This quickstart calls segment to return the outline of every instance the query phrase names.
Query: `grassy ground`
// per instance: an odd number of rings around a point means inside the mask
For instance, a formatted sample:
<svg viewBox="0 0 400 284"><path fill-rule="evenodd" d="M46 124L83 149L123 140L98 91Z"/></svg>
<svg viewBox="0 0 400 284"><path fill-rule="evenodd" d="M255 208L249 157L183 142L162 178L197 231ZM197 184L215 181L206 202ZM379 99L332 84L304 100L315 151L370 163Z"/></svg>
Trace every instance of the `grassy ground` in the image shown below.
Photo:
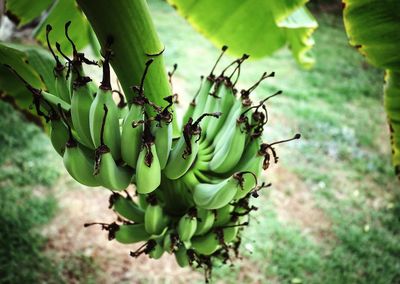
<svg viewBox="0 0 400 284"><path fill-rule="evenodd" d="M323 14L318 16L320 27L315 35L316 45L314 51L318 63L312 71L301 70L295 63L289 51L283 49L270 59L245 63L241 82L242 86L249 86L265 71L275 71L277 75L257 89L257 97L262 98L282 88L285 95L275 99L269 103L270 123L266 131L266 141L289 137L296 132L302 132L302 141L278 147L280 163L267 172L267 179L273 182L272 188L255 201L260 208L243 238L242 259L232 267L215 268L214 279L219 283L400 283L400 196L394 193L399 186L392 173L387 129L381 99L383 73L368 66L357 52L348 45L340 19ZM103 209L107 206L107 192L84 189L65 177L56 183L60 161L51 149L49 142L38 129L25 123L6 106L0 103L0 218L0 283L34 283L43 281L45 274L47 282L92 283L184 283L197 281L201 276L168 264L174 259L164 257L161 263L148 261L142 258L133 264L127 253L130 249L110 242L95 228L82 230L82 223L94 218L107 219ZM156 24L166 48L165 55L168 66L178 63L179 67L173 82L184 108L199 85L199 76L208 73L219 51L198 34L163 1L154 0L150 2ZM62 211L46 229L47 240L39 233L55 214L57 198ZM109 278L98 272L99 265ZM226 56L222 66L233 59ZM101 204L99 209L95 210L93 204ZM41 252L46 243L46 254Z"/></svg>
<svg viewBox="0 0 400 284"><path fill-rule="evenodd" d="M56 207L56 203L49 188L58 177L57 171L53 170L49 154L51 150L48 146L47 139L36 126L24 124L17 114L7 105L0 102L0 129L0 179L1 183L0 196L0 267L1 283L34 283L50 272L54 277L50 259L41 253L44 243L44 239L38 232L39 227L48 222L54 214Z"/></svg>
<svg viewBox="0 0 400 284"><path fill-rule="evenodd" d="M391 171L387 128L382 106L382 91L383 73L370 67L356 51L348 45L341 19L323 14L318 16L320 27L315 34L316 45L314 50L317 63L314 69L308 72L300 69L294 62L288 50L278 52L274 57L257 62L249 62L244 67L243 86L248 86L264 71L275 71L278 76L259 87L258 96L262 97L281 89L285 95L275 99L270 104L271 122L265 137L267 141L290 136L298 130L304 135L301 142L279 147L280 162L268 178L274 181L274 188L257 201L261 205L251 228L246 234L243 253L250 262L251 268L238 266L233 269L227 268L217 269L217 278L231 284L242 277L245 282L310 283L396 283L400 282L399 197L394 194L399 185ZM173 10L161 2L153 1L156 23L166 47L167 64L178 63L177 80L182 92L193 94L198 84L198 76L207 73L218 53L206 40L197 34L181 19L175 17Z"/></svg>
<svg viewBox="0 0 400 284"><path fill-rule="evenodd" d="M58 201L55 197L56 183L60 175L60 164L45 134L36 126L27 123L8 105L0 101L0 212L0 283L68 283L72 280L83 280L86 284L96 272L95 264L90 260L78 254L71 254L65 259L58 258L53 251L43 252L47 244L47 239L42 235L45 224L49 223L56 213Z"/></svg>

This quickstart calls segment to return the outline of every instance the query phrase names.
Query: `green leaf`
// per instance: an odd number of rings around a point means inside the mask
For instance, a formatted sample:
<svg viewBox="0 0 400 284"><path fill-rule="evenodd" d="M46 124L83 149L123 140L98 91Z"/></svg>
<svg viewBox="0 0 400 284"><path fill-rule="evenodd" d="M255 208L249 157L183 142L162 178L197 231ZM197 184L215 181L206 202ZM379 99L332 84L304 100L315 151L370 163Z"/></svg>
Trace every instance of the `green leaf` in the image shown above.
<svg viewBox="0 0 400 284"><path fill-rule="evenodd" d="M38 46L9 43L8 42L7 46L16 50L22 51L26 54L28 62L30 66L34 67L35 72L39 75L42 83L42 88L52 93L56 93L55 82L54 70L55 64L55 60L47 49L42 48Z"/></svg>
<svg viewBox="0 0 400 284"><path fill-rule="evenodd" d="M6 8L12 15L13 19L18 21L18 26L20 27L32 21L40 16L53 2L53 0L35 0L34 3L30 0L6 0Z"/></svg>
<svg viewBox="0 0 400 284"><path fill-rule="evenodd" d="M51 39L52 43L59 42L63 50L68 54L72 54L72 48L65 35L64 28L65 24L69 21L71 21L71 25L69 29L69 34L76 45L77 49L81 49L90 43L89 36L89 25L85 17L78 7L74 0L58 0L52 7L48 15L39 25L34 31L34 35L36 39L45 44L46 42L46 25L49 24L54 27L51 33Z"/></svg>
<svg viewBox="0 0 400 284"><path fill-rule="evenodd" d="M396 173L400 178L400 72L393 71L389 70L386 74L385 83L384 103L388 118L390 128L392 151L392 161L395 168Z"/></svg>
<svg viewBox="0 0 400 284"><path fill-rule="evenodd" d="M36 88L46 90L52 93L55 93L54 76L53 70L55 62L48 51L40 47L27 45L4 43L0 43L0 87L1 99L9 102L31 120L34 118L36 123L42 121L43 127L43 120L37 116L36 112L30 108L32 101L32 94L26 88L19 78L8 69L5 65L9 65L22 77L30 84Z"/></svg>
<svg viewBox="0 0 400 284"><path fill-rule="evenodd" d="M311 68L315 62L314 58L310 52L311 49L314 45L314 41L312 37L312 34L317 27L317 24L314 18L308 10L303 7L300 7L285 19L278 23L278 26L286 29L287 40L292 51L292 53L295 59L306 68Z"/></svg>
<svg viewBox="0 0 400 284"><path fill-rule="evenodd" d="M372 0L345 0L344 18L346 31L349 37L350 44L357 47L361 53L365 55L368 61L375 66L387 69L399 70L400 68L400 15L400 1L396 0L382 0L378 1Z"/></svg>
<svg viewBox="0 0 400 284"><path fill-rule="evenodd" d="M72 54L72 49L70 44L65 36L64 29L66 22L71 21L72 23L69 30L69 34L73 40L78 50L86 47L89 43L92 47L95 55L99 56L98 46L99 47L97 39L90 26L87 20L78 6L75 0L35 0L33 5L32 0L8 0L6 3L6 7L8 14L12 15L13 19L17 21L20 27L21 26L28 23L42 15L44 16L34 31L35 38L43 44L46 45L46 25L49 24L54 28L51 34L52 43L59 42L61 45L63 51L67 54Z"/></svg>
<svg viewBox="0 0 400 284"><path fill-rule="evenodd" d="M284 0L267 1L263 0L244 0L239 2L228 0L168 0L178 11L185 18L200 32L208 38L217 46L227 45L231 54L238 56L244 53L256 58L268 56L286 45L290 47L296 60L305 68L311 67L313 60L307 52L314 44L311 35L317 26L317 22L304 6L307 0L296 1Z"/></svg>
<svg viewBox="0 0 400 284"><path fill-rule="evenodd" d="M297 10L304 6L308 1L309 0L281 0L279 1L270 1L270 4L274 15L277 22L283 21L284 20L293 13L293 11Z"/></svg>
<svg viewBox="0 0 400 284"><path fill-rule="evenodd" d="M0 45L0 63L3 65L9 65L15 69L21 76L33 86L37 88L41 88L45 86L44 85L40 78L39 74L35 70L29 63L29 59L27 53L21 50L14 48L8 44L2 43Z"/></svg>
<svg viewBox="0 0 400 284"><path fill-rule="evenodd" d="M391 131L391 141L393 156L393 163L400 178L400 51L400 2L397 0L344 0L345 7L344 12L344 17L345 27L351 44L357 48L367 59L373 65L386 69L386 82L384 90L384 94L385 106Z"/></svg>

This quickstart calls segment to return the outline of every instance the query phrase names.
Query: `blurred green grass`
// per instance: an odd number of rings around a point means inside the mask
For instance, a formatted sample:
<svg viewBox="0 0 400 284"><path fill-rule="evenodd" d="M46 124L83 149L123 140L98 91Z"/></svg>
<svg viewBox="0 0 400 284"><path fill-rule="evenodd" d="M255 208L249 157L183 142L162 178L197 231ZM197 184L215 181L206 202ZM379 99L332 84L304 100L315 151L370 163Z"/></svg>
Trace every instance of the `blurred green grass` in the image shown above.
<svg viewBox="0 0 400 284"><path fill-rule="evenodd" d="M49 222L54 215L56 208L56 201L52 196L50 186L54 184L58 176L57 170L53 169L51 149L43 132L33 125L25 123L10 106L0 101L0 126L1 130L0 135L0 220L0 283L34 283L50 274L53 279L56 275L50 259L41 252L46 241L39 232L41 226Z"/></svg>
<svg viewBox="0 0 400 284"><path fill-rule="evenodd" d="M96 283L94 279L98 269L91 258L79 254L73 253L64 259L60 259L53 253L44 252L46 244L46 239L43 235L43 227L50 222L57 212L56 183L60 174L59 170L60 162L47 137L40 128L27 122L7 104L0 101L0 227L0 283L72 283L69 281L79 281L75 283Z"/></svg>

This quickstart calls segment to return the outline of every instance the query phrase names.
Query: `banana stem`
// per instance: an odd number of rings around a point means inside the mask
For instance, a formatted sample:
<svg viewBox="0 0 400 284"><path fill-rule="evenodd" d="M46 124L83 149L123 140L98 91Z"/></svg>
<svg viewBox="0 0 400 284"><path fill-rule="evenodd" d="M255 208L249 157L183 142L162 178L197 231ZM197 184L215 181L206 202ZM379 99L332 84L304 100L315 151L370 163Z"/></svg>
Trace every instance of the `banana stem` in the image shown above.
<svg viewBox="0 0 400 284"><path fill-rule="evenodd" d="M144 86L146 97L158 105L165 105L163 98L172 94L169 84L162 53L164 48L158 37L145 0L136 0L132 1L120 0L76 0L82 9L92 26L104 51L107 49L107 42L111 37L113 40L112 48L113 54L111 62L121 84L128 102L131 102L134 95L130 87L140 85L141 77L147 61L151 58L155 59L152 66L148 72Z"/></svg>

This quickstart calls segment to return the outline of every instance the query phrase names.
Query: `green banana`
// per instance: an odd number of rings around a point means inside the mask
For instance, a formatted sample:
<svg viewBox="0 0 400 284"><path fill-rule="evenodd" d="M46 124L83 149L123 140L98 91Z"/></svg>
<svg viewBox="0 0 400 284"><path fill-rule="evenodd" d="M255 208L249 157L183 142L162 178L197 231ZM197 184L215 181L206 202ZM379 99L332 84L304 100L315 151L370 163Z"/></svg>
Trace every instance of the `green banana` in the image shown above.
<svg viewBox="0 0 400 284"><path fill-rule="evenodd" d="M238 178L238 186L234 199L237 200L241 199L246 196L249 192L257 186L257 176L252 172L246 171L244 172L240 172L235 174Z"/></svg>
<svg viewBox="0 0 400 284"><path fill-rule="evenodd" d="M215 184L201 183L196 186L193 191L193 198L196 205L201 208L208 209L218 209L223 207L233 200L236 195L238 190L244 190L243 186L245 181L248 180L243 178L244 173L236 173L229 178L222 181L222 182ZM250 184L248 181L246 184L246 191ZM252 187L247 190L250 191Z"/></svg>
<svg viewBox="0 0 400 284"><path fill-rule="evenodd" d="M186 182L186 177L182 177L182 179L178 180L171 180L165 177L164 173L162 176L162 181L160 186L156 193L163 196L162 199L164 200L165 208L166 212L171 215L175 217L179 217L185 214L194 204L192 199L191 188Z"/></svg>
<svg viewBox="0 0 400 284"><path fill-rule="evenodd" d="M220 117L221 113L207 113L203 114L195 121L191 118L185 125L183 131L183 136L180 137L177 143L171 152L170 157L166 166L164 172L167 178L174 180L179 178L185 174L192 165L197 155L199 147L198 140L200 139L202 130L199 124L204 117L211 116L216 118Z"/></svg>
<svg viewBox="0 0 400 284"><path fill-rule="evenodd" d="M235 223L228 223L226 227L227 228L223 228L223 234L224 242L228 244L229 243L233 241L236 237L239 231L239 226Z"/></svg>
<svg viewBox="0 0 400 284"><path fill-rule="evenodd" d="M169 109L173 104L173 100L174 96L170 96L163 99L168 102L168 105L161 111L156 115L155 120L157 122L152 125L152 133L155 138L155 144L160 165L160 169L164 169L167 163L168 159L172 146L172 138L173 134L172 123L173 116Z"/></svg>
<svg viewBox="0 0 400 284"><path fill-rule="evenodd" d="M147 208L148 204L147 198L147 194L141 194L137 193L138 198L138 202L141 209L144 210Z"/></svg>
<svg viewBox="0 0 400 284"><path fill-rule="evenodd" d="M236 99L233 91L232 87L228 86L228 84L224 79L219 85L216 95L220 98L219 106L218 106L222 114L220 119L214 121L209 123L207 129L205 137L208 141L213 141L218 132L223 126Z"/></svg>
<svg viewBox="0 0 400 284"><path fill-rule="evenodd" d="M105 59L103 65L103 78L100 86L98 89L97 94L90 106L89 117L90 134L94 145L96 148L100 147L102 143L106 144L110 150L114 160L117 161L121 158L121 141L119 123L119 110L113 99L110 80L110 67L109 63L111 54L111 50L106 50ZM104 106L106 106L108 110L107 117L107 121L104 125L104 128L100 128L104 114ZM104 131L101 138L100 131Z"/></svg>
<svg viewBox="0 0 400 284"><path fill-rule="evenodd" d="M222 47L222 51L220 54L209 75L201 86L197 96L196 96L194 104L195 106L193 114L191 117L200 117L204 112L207 100L211 89L214 84L215 79L215 75L212 73L214 72L216 67L227 49L227 45ZM188 121L188 119L183 121L185 122L184 123Z"/></svg>
<svg viewBox="0 0 400 284"><path fill-rule="evenodd" d="M151 236L145 229L145 225L143 224L123 224L125 225L120 225L118 229L115 233L115 239L119 242L125 244L129 244L149 240Z"/></svg>
<svg viewBox="0 0 400 284"><path fill-rule="evenodd" d="M125 97L121 92L117 90L113 90L112 93L117 93L119 97L119 101L117 105L118 108L119 118L123 120L128 115L129 111L130 110L127 102L126 101Z"/></svg>
<svg viewBox="0 0 400 284"><path fill-rule="evenodd" d="M213 226L214 228L217 227L224 225L230 221L232 217L232 212L233 212L235 208L233 205L229 204L227 205L214 211L215 213L215 220Z"/></svg>
<svg viewBox="0 0 400 284"><path fill-rule="evenodd" d="M194 236L201 235L202 235L208 232L212 227L214 223L215 218L215 214L212 211L200 208L197 208L197 214L198 218L197 227Z"/></svg>
<svg viewBox="0 0 400 284"><path fill-rule="evenodd" d="M208 123L208 120L201 125L207 130L207 134L205 137L208 141L212 141L217 133L224 124L225 120L228 116L228 115L236 100L235 97L236 90L234 88L239 78L241 65L249 57L246 53L240 58L235 60L225 68L219 76L215 80L214 91L210 95L207 101L206 108L205 106L206 111L210 111L208 108L211 106L212 111L220 110L223 114L220 120ZM236 64L236 66L233 72L229 77L224 74L230 67ZM231 82L231 77L237 73L238 74L236 79L234 83ZM212 97L219 99L217 100L213 99Z"/></svg>
<svg viewBox="0 0 400 284"><path fill-rule="evenodd" d="M200 159L198 159L193 169L192 170L199 182L205 183L214 184L219 182L219 179L215 179L204 173L199 169L201 168L199 167L206 168L207 168L207 163L205 162L200 161ZM197 168L198 166L199 168Z"/></svg>
<svg viewBox="0 0 400 284"><path fill-rule="evenodd" d="M127 188L131 181L133 174L133 170L128 167L118 166L114 160L112 156L110 151L106 145L103 145L96 149L97 154L96 161L95 170L94 174L97 175L103 186L110 189L119 191Z"/></svg>
<svg viewBox="0 0 400 284"><path fill-rule="evenodd" d="M145 215L144 222L146 231L151 235L160 235L164 230L167 226L169 220L166 214L165 215L161 206L160 206L155 198L155 197L150 195L149 198L149 203L150 203L147 207L145 211Z"/></svg>
<svg viewBox="0 0 400 284"><path fill-rule="evenodd" d="M214 76L208 76L202 84L198 94L195 99L194 104L193 102L194 107L193 114L186 119L188 120L184 120L184 123L187 122L190 117L197 117L201 116L204 112L207 100L209 96L209 92L210 92L212 87L214 84Z"/></svg>
<svg viewBox="0 0 400 284"><path fill-rule="evenodd" d="M236 99L233 104L228 114L224 114L226 117L225 122L219 130L217 134L216 134L213 143L212 141L213 148L214 146L214 152L216 149L216 145L220 140L226 141L226 138L230 131L235 127L237 118L238 118L243 110L243 105L241 100L240 99Z"/></svg>
<svg viewBox="0 0 400 284"><path fill-rule="evenodd" d="M68 129L58 114L54 112L54 114L50 116L50 132L49 134L51 142L53 146L53 147L61 157L64 155L65 150L65 146L69 139L69 134Z"/></svg>
<svg viewBox="0 0 400 284"><path fill-rule="evenodd" d="M187 244L195 233L197 228L197 216L196 218L197 213L196 210L191 209L193 210L189 210L190 212L184 215L180 218L178 223L177 230L179 238L183 243Z"/></svg>
<svg viewBox="0 0 400 284"><path fill-rule="evenodd" d="M65 34L72 46L73 50L73 60L70 60L62 51L59 43L56 42L56 48L60 53L69 63L72 73L70 80L70 91L72 95L71 100L71 116L73 127L77 133L80 142L85 146L91 149L96 149L92 141L90 133L90 122L89 124L90 109L93 99L93 95L91 83L92 80L84 74L82 63L98 65L96 63L92 62L85 58L83 53L78 53L75 45L68 35L68 30L71 23L70 21L65 24Z"/></svg>
<svg viewBox="0 0 400 284"><path fill-rule="evenodd" d="M46 39L48 47L56 62L56 65L54 69L56 94L57 96L67 103L70 103L71 97L70 91L69 88L69 84L66 78L67 74L65 66L60 62L59 58L55 54L51 46L49 39L49 34L52 29L51 25L48 24L46 27Z"/></svg>
<svg viewBox="0 0 400 284"><path fill-rule="evenodd" d="M151 133L150 125L150 121L146 116L144 124L144 129L142 137L142 148L140 152L137 160L136 171L136 188L138 193L144 194L152 192L160 185L161 181L161 171L159 159L158 159L156 147L154 143L154 137Z"/></svg>
<svg viewBox="0 0 400 284"><path fill-rule="evenodd" d="M248 224L248 222L243 220L248 217L246 216L241 216L234 222L230 222L225 225L218 228L217 230L220 235L221 239L220 242L227 244L231 243L234 239L235 240L238 234L241 227L249 225Z"/></svg>
<svg viewBox="0 0 400 284"><path fill-rule="evenodd" d="M83 150L79 147L77 142L73 137L70 125L64 120L67 125L69 133L69 138L65 146L65 149L63 157L63 162L66 169L71 176L78 182L87 186L99 186L100 184L99 180L93 175L93 168L94 160L87 156Z"/></svg>
<svg viewBox="0 0 400 284"><path fill-rule="evenodd" d="M66 78L66 73L64 70L58 71L57 69L56 74L55 82L56 92L57 96L67 103L70 104L71 102L71 95L69 90L69 86L68 82Z"/></svg>
<svg viewBox="0 0 400 284"><path fill-rule="evenodd" d="M161 238L155 239L156 243L152 250L149 253L149 257L153 259L160 259L164 252L163 243L162 245L163 237L159 237Z"/></svg>
<svg viewBox="0 0 400 284"><path fill-rule="evenodd" d="M124 119L122 127L121 140L121 155L123 160L132 168L136 168L139 152L141 146L141 142L143 130L143 126L139 122L143 120L143 105L138 103L134 101L131 106L128 113Z"/></svg>
<svg viewBox="0 0 400 284"><path fill-rule="evenodd" d="M214 147L212 143L207 143L207 141L203 141L203 143L200 143L199 148L199 158L202 162L203 161L209 162L211 159L213 155L214 149Z"/></svg>
<svg viewBox="0 0 400 284"><path fill-rule="evenodd" d="M187 249L182 245L173 253L175 254L175 258L179 266L183 268L188 266L189 264L189 258L187 254Z"/></svg>
<svg viewBox="0 0 400 284"><path fill-rule="evenodd" d="M166 177L170 179L175 180L179 178L184 175L193 163L197 155L198 145L195 138L190 139L189 146L186 143L185 139L182 135L176 144L173 148L170 154L169 159L165 168L164 169L164 173Z"/></svg>
<svg viewBox="0 0 400 284"><path fill-rule="evenodd" d="M239 161L241 157L244 150L247 135L246 124L245 116L241 116L237 120L234 128L230 131L225 133L228 135L222 140L220 140L216 143L215 148L216 149L213 157L209 164L209 169L214 172L219 173L225 173L231 170ZM227 140L230 143L226 143Z"/></svg>
<svg viewBox="0 0 400 284"><path fill-rule="evenodd" d="M234 172L245 171L249 171L254 173L258 177L260 176L262 168L263 160L264 155L263 155L261 147L262 142L260 136L255 138L251 138L249 142L246 146L246 148L240 160L235 167L230 173Z"/></svg>
<svg viewBox="0 0 400 284"><path fill-rule="evenodd" d="M118 166L113 158L109 148L104 142L104 129L107 122L108 109L106 105L103 105L104 111L103 119L101 123L100 138L100 146L96 150L96 154L94 170L94 175L98 176L99 179L104 187L117 191L126 189L132 180L133 172L132 168L126 167Z"/></svg>
<svg viewBox="0 0 400 284"><path fill-rule="evenodd" d="M183 124L181 128L182 128L185 123L187 123L190 117L194 117L194 112L196 108L196 102L198 99L198 97L202 89L203 85L204 76L201 76L200 79L200 86L194 97L188 107L184 115L182 120ZM211 89L211 86L210 87ZM199 108L200 110L200 107Z"/></svg>
<svg viewBox="0 0 400 284"><path fill-rule="evenodd" d="M113 208L115 212L116 212L121 216L131 221L138 223L143 223L144 221L145 212L143 209L139 208L137 204L133 201L131 197L128 195L128 197L124 197L121 195L117 193L113 193L110 198L110 204Z"/></svg>
<svg viewBox="0 0 400 284"><path fill-rule="evenodd" d="M64 31L65 35L67 39L70 43L72 48L73 54L73 60L69 59L62 51L60 46L56 41L56 47L60 54L68 61L69 67L67 74L67 80L69 76L69 87L71 98L73 94L74 86L76 84L76 80L83 77L86 78L82 63L85 63L87 65L92 65L99 66L97 62L87 59L83 53L78 52L76 47L69 35L69 28L71 25L71 21L69 21L65 24ZM93 98L95 94L97 90L96 85L90 80L87 84L89 87L89 92Z"/></svg>
<svg viewBox="0 0 400 284"><path fill-rule="evenodd" d="M78 146L76 142L71 140L67 142L64 153L63 158L63 162L65 167L68 172L75 180L84 185L93 187L101 185L100 184L99 180L93 176L93 165L94 161L87 157L84 153Z"/></svg>
<svg viewBox="0 0 400 284"><path fill-rule="evenodd" d="M207 113L220 112L221 108L221 104L220 89L221 91L220 85L222 84L223 78L217 77L214 81L213 89L208 95L206 103L204 107L204 112ZM204 138L208 133L209 130L208 125L211 124L210 120L208 119L203 119L200 124L201 128L206 130L206 134L201 137L202 141Z"/></svg>
<svg viewBox="0 0 400 284"><path fill-rule="evenodd" d="M215 232L212 231L202 236L199 236L193 237L191 241L192 247L197 253L204 255L210 255L212 254L220 248L220 243L218 237Z"/></svg>
<svg viewBox="0 0 400 284"><path fill-rule="evenodd" d="M80 77L75 81L74 85L73 94L71 100L71 117L73 126L79 137L81 142L87 147L93 149L95 148L90 134L90 125L89 121L90 113L90 107L92 103L93 98L90 92L89 86L87 84L91 79L87 77Z"/></svg>
<svg viewBox="0 0 400 284"><path fill-rule="evenodd" d="M63 110L68 112L69 111L71 110L71 105L54 95L45 91L36 89L35 91L39 93L37 94L40 96L46 101L53 107L57 107L60 105Z"/></svg>
<svg viewBox="0 0 400 284"><path fill-rule="evenodd" d="M171 148L172 148L172 124L170 123L165 122L161 121L159 126L157 126L153 127L153 131L155 139L155 147L157 151L157 155L159 160L161 170L162 169L164 169L167 163Z"/></svg>
<svg viewBox="0 0 400 284"><path fill-rule="evenodd" d="M151 64L153 61L152 59L147 61L144 72L142 76L141 82L139 87L135 86L132 90L137 94L132 99L130 108L128 114L124 118L122 127L121 140L121 150L122 158L130 167L135 168L137 167L139 154L142 144L142 139L143 135L144 111L146 104L151 104L148 99L144 95L144 90L143 88L146 75ZM145 156L141 156L142 163ZM146 134L150 139L150 135ZM156 167L157 163L153 166ZM146 153L149 155L151 153Z"/></svg>
<svg viewBox="0 0 400 284"><path fill-rule="evenodd" d="M170 231L166 233L163 242L163 248L166 252L171 254L172 253L178 249L179 239L178 235L174 231Z"/></svg>

